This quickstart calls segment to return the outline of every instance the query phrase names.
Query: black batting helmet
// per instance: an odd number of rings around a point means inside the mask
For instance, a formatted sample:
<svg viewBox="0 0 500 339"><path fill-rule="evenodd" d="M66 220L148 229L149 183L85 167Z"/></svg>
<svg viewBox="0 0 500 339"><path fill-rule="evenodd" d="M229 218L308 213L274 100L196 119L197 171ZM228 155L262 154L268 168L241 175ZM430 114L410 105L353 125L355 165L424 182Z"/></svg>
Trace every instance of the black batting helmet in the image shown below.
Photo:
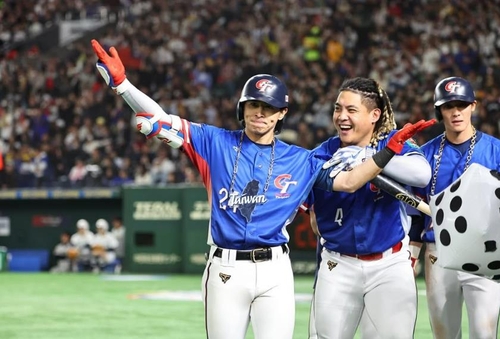
<svg viewBox="0 0 500 339"><path fill-rule="evenodd" d="M461 101L471 103L475 101L475 94L473 89L470 83L466 80L462 78L458 77L450 77L442 80L436 85L434 95L434 100L435 114L438 121L442 121L442 116L440 106L447 102L454 101Z"/></svg>
<svg viewBox="0 0 500 339"><path fill-rule="evenodd" d="M236 111L238 120L244 125L243 103L252 100L262 101L276 108L280 109L288 107L288 92L284 83L275 76L267 74L258 74L248 79L242 90L241 96L238 102ZM279 134L283 126L284 119L278 121L274 131L275 134Z"/></svg>

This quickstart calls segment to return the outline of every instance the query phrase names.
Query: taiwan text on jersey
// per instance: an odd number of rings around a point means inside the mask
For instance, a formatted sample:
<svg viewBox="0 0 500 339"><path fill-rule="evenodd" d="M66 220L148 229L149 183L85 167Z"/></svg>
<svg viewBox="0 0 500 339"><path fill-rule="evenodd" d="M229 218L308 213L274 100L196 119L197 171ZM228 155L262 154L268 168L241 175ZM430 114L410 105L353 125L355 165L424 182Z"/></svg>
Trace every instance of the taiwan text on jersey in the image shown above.
<svg viewBox="0 0 500 339"><path fill-rule="evenodd" d="M251 249L264 246L275 246L288 242L289 238L285 228L293 219L300 205L312 187L324 161L314 158L311 152L299 147L292 147L275 138L275 146L257 144L248 139L241 130L230 131L211 126L191 123L184 120L183 125L187 141L182 148L201 173L207 190L211 211L208 244L225 248L242 249Z"/></svg>
<svg viewBox="0 0 500 339"><path fill-rule="evenodd" d="M323 246L332 251L348 254L363 254L383 252L405 237L405 229L409 229L409 222L406 216L404 204L390 195L380 190L372 184L368 183L354 193L334 192L328 192L313 188L313 193L307 203L314 203L319 232L325 242ZM340 140L337 136L329 139L314 150L317 154L334 154L340 146ZM401 154L416 153L422 153L419 147L412 142L406 142ZM387 138L378 143L377 152L386 146L388 139L397 131L392 131Z"/></svg>
<svg viewBox="0 0 500 339"><path fill-rule="evenodd" d="M437 176L435 190L434 194L437 194L446 188L463 174L466 161L469 152L465 151L460 152L459 148L467 149L470 144L470 139L467 144L448 147L448 141L444 148ZM470 162L480 164L490 169L496 170L500 170L500 140L493 137L487 134L477 131L477 139ZM426 157L433 169L435 168L440 146L442 135L440 135L421 146L424 152ZM422 239L426 242L435 242L434 232L432 228L432 221L430 217L426 216L425 224L426 229ZM417 189L416 192L421 196L426 197L428 202L431 191L432 179L428 186L422 189Z"/></svg>

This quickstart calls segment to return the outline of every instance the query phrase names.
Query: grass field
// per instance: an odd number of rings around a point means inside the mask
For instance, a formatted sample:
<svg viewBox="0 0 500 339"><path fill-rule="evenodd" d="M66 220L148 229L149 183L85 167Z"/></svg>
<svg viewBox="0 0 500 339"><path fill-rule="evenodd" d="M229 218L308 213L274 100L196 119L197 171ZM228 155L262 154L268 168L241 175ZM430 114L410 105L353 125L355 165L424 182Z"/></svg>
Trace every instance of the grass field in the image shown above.
<svg viewBox="0 0 500 339"><path fill-rule="evenodd" d="M2 272L0 276L0 339L7 339L116 339L136 339L140 338L157 339L194 339L205 338L203 307L200 298L200 276L175 275L169 276L157 276L155 280L139 280L148 276L121 276L122 280L113 280L116 276L84 274L14 273ZM432 338L429 325L423 283L419 280L419 311L415 338L420 339ZM307 339L309 301L297 301L296 325L294 339ZM296 292L311 294L312 277L296 276ZM464 339L468 338L466 319L463 327ZM249 332L247 339L254 338ZM185 298L193 300L171 300Z"/></svg>

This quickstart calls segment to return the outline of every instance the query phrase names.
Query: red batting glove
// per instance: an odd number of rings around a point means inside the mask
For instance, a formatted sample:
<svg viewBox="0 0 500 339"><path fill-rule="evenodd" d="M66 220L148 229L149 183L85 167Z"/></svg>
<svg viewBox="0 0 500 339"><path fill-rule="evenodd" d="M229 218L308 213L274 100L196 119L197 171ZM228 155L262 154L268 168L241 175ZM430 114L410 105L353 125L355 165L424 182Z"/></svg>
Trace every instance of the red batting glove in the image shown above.
<svg viewBox="0 0 500 339"><path fill-rule="evenodd" d="M121 60L115 47L111 47L109 50L109 54L104 50L97 40L93 39L91 42L93 49L99 60L96 64L98 70L108 86L114 88L121 84L126 78L124 65Z"/></svg>
<svg viewBox="0 0 500 339"><path fill-rule="evenodd" d="M408 123L401 129L392 136L388 142L387 147L388 148L397 154L401 153L405 142L409 139L414 135L424 129L436 123L438 121L435 119L428 120L430 121L421 120L414 124Z"/></svg>

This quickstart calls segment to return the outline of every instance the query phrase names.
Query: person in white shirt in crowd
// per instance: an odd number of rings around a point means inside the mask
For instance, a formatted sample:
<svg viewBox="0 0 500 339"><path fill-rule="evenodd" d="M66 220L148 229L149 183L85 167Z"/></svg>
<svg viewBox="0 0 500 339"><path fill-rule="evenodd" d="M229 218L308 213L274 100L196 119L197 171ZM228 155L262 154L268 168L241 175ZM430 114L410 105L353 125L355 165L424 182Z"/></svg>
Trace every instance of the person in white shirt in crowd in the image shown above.
<svg viewBox="0 0 500 339"><path fill-rule="evenodd" d="M163 186L167 184L168 180L169 174L175 171L175 165L173 161L169 158L169 154L165 146L159 148L155 158L153 159L152 164L150 171L152 179L152 185L158 185Z"/></svg>
<svg viewBox="0 0 500 339"><path fill-rule="evenodd" d="M115 216L112 221L112 228L111 233L114 235L118 242L118 246L116 249L116 254L117 264L115 268L115 273L120 273L122 268L125 254L125 227L123 224L122 218L119 216Z"/></svg>
<svg viewBox="0 0 500 339"><path fill-rule="evenodd" d="M116 250L118 246L118 241L114 235L109 230L109 223L104 219L98 219L95 224L96 228L96 233L91 243L91 261L90 261L92 272L97 273L108 268L110 265L115 263L116 259Z"/></svg>
<svg viewBox="0 0 500 339"><path fill-rule="evenodd" d="M35 181L35 187L39 188L42 187L46 187L50 186L51 182L51 175L49 167L49 157L48 153L49 147L48 143L44 143L35 149L35 156L31 159L32 169Z"/></svg>
<svg viewBox="0 0 500 339"><path fill-rule="evenodd" d="M88 171L84 161L82 159L78 158L77 158L74 165L70 170L68 177L71 185L73 187L82 187L84 183Z"/></svg>
<svg viewBox="0 0 500 339"><path fill-rule="evenodd" d="M89 224L87 220L83 219L79 219L76 224L77 228L77 232L72 235L70 240L71 244L77 249L77 255L76 257L77 265L74 266L74 271L81 271L88 270L90 266L91 251L90 250L94 235L89 229Z"/></svg>
<svg viewBox="0 0 500 339"><path fill-rule="evenodd" d="M138 186L147 186L152 185L152 177L147 165L143 163L142 163L140 164L139 164L135 172L134 180L134 184Z"/></svg>

